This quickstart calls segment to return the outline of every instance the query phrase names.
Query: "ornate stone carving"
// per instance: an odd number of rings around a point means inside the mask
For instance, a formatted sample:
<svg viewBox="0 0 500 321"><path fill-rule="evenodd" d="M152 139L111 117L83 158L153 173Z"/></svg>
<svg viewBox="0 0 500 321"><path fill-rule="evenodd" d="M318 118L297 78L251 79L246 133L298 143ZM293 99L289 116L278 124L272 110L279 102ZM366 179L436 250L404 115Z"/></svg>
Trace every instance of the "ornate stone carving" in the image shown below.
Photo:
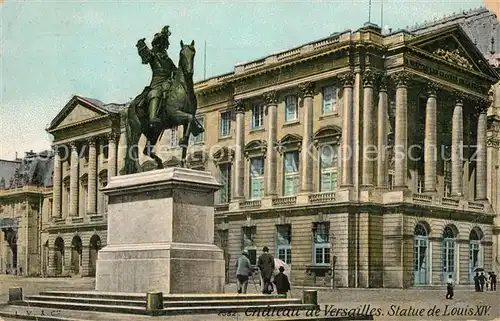
<svg viewBox="0 0 500 321"><path fill-rule="evenodd" d="M466 97L465 93L464 93L460 91L454 91L453 94L453 96L456 102L456 104L463 104L464 101Z"/></svg>
<svg viewBox="0 0 500 321"><path fill-rule="evenodd" d="M339 76L339 80L343 87L353 87L355 78L353 72L349 72Z"/></svg>
<svg viewBox="0 0 500 321"><path fill-rule="evenodd" d="M490 105L494 103L495 101L495 96L496 90L495 86L497 85L492 85L494 86L491 86L488 92L488 102Z"/></svg>
<svg viewBox="0 0 500 321"><path fill-rule="evenodd" d="M387 75L383 73L379 73L377 76L378 84L380 93L381 92L386 92L387 90Z"/></svg>
<svg viewBox="0 0 500 321"><path fill-rule="evenodd" d="M244 113L245 109L245 105L243 100L236 100L234 103L234 108L236 113Z"/></svg>
<svg viewBox="0 0 500 321"><path fill-rule="evenodd" d="M308 82L305 82L298 85L299 90L300 90L303 97L310 97L314 96L314 92L315 84L312 82Z"/></svg>
<svg viewBox="0 0 500 321"><path fill-rule="evenodd" d="M265 102L266 106L272 105L276 105L277 103L277 98L276 91L272 90L272 91L267 92L263 94L263 99Z"/></svg>
<svg viewBox="0 0 500 321"><path fill-rule="evenodd" d="M70 147L72 151L73 151L77 150L78 146L77 142L73 141L71 142L70 143Z"/></svg>
<svg viewBox="0 0 500 321"><path fill-rule="evenodd" d="M363 86L366 87L373 87L375 82L376 77L376 73L371 70L365 70L365 71L363 74Z"/></svg>
<svg viewBox="0 0 500 321"><path fill-rule="evenodd" d="M433 52L433 54L449 62L460 66L464 68L471 69L472 71L473 67L472 64L465 58L463 57L458 49L450 50L452 51L441 48L439 48Z"/></svg>
<svg viewBox="0 0 500 321"><path fill-rule="evenodd" d="M492 137L491 136L487 138L487 147L491 147L498 148L500 147L500 140L496 139L498 138Z"/></svg>
<svg viewBox="0 0 500 321"><path fill-rule="evenodd" d="M428 82L426 88L429 96L437 97L437 93L440 89L440 85L434 82Z"/></svg>
<svg viewBox="0 0 500 321"><path fill-rule="evenodd" d="M487 112L489 105L488 100L484 99L479 99L474 102L474 113L477 117L478 116L483 113L487 113Z"/></svg>
<svg viewBox="0 0 500 321"><path fill-rule="evenodd" d="M116 142L118 139L118 135L116 133L112 132L111 132L107 134L106 133L106 138L109 142L113 141L111 142Z"/></svg>
<svg viewBox="0 0 500 321"><path fill-rule="evenodd" d="M396 85L396 87L408 87L410 75L407 71L401 71L390 75L392 79Z"/></svg>
<svg viewBox="0 0 500 321"><path fill-rule="evenodd" d="M95 146L97 141L97 138L93 136L93 137L88 138L87 140L87 144L90 146Z"/></svg>

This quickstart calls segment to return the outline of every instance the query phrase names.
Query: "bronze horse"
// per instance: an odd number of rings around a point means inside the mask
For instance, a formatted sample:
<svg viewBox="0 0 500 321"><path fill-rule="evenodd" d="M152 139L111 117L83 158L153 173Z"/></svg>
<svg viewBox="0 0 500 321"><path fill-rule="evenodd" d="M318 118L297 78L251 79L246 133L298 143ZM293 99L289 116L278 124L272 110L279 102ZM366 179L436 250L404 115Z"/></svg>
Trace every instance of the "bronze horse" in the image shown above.
<svg viewBox="0 0 500 321"><path fill-rule="evenodd" d="M157 143L159 138L164 130L183 125L183 136L178 144L182 147L182 154L181 167L185 166L186 155L189 138L191 134L196 137L204 131L203 127L196 119L197 102L193 84L194 62L195 53L194 40L190 45L186 45L181 41L181 48L179 58L179 67L175 72L172 83L166 81L163 87L163 94L161 99L159 115L162 126L154 127L150 127L147 112L147 93L148 87L132 101L126 112L126 129L127 145L125 159L125 167L121 170L120 174L131 174L143 171L139 163L138 144L141 134L144 134L147 139L146 146L143 151L144 154L152 158L157 164L158 169L163 168L162 160L152 150Z"/></svg>

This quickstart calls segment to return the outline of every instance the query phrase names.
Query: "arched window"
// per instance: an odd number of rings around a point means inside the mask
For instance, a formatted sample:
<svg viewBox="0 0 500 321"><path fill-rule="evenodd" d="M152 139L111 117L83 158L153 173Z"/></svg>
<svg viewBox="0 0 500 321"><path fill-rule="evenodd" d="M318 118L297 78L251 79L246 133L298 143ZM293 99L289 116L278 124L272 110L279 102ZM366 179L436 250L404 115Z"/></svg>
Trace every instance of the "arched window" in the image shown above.
<svg viewBox="0 0 500 321"><path fill-rule="evenodd" d="M415 227L414 235L417 236L428 236L427 228L421 223L418 223Z"/></svg>
<svg viewBox="0 0 500 321"><path fill-rule="evenodd" d="M481 246L482 233L480 229L476 227L472 229L469 235L469 262L468 266L469 270L469 284L473 284L474 282L475 269L482 267L483 261L483 252Z"/></svg>
<svg viewBox="0 0 500 321"><path fill-rule="evenodd" d="M453 227L449 225L444 228L442 236L443 236L442 249L442 281L444 282L451 274L453 279L455 276L455 240L456 236L455 229L451 228Z"/></svg>

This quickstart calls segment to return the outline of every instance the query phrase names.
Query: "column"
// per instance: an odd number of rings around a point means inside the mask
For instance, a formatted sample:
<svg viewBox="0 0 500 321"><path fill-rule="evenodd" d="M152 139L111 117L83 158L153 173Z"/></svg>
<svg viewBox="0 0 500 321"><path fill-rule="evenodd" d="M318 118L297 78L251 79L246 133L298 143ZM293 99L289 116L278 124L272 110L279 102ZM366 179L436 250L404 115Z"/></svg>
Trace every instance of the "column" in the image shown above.
<svg viewBox="0 0 500 321"><path fill-rule="evenodd" d="M363 75L363 142L362 179L362 186L373 186L374 170L374 156L376 157L378 153L375 153L373 119L374 119L373 92L373 87L375 78L375 74L370 70L366 70Z"/></svg>
<svg viewBox="0 0 500 321"><path fill-rule="evenodd" d="M455 93L456 98L456 102L453 114L452 121L451 163L452 167L452 186L451 190L452 196L463 196L463 175L462 177L463 169L463 95L459 92Z"/></svg>
<svg viewBox="0 0 500 321"><path fill-rule="evenodd" d="M87 205L86 203L87 209L87 214L92 215L96 213L97 197L97 160L96 141L95 137L91 137L88 141L89 150L88 177L88 188Z"/></svg>
<svg viewBox="0 0 500 321"><path fill-rule="evenodd" d="M236 141L235 157L234 166L234 189L232 199L244 199L244 180L245 176L244 161L245 131L245 110L244 101L239 100L235 102L236 126L236 131L235 135Z"/></svg>
<svg viewBox="0 0 500 321"><path fill-rule="evenodd" d="M79 158L77 146L75 142L72 142L70 146L71 146L71 154L70 167L71 165L70 174L70 203L69 216L78 216L78 185L79 175L78 171L79 165Z"/></svg>
<svg viewBox="0 0 500 321"><path fill-rule="evenodd" d="M304 110L303 127L303 134L300 167L301 165L301 192L313 192L313 149L313 109L314 83L310 82L306 82L299 85L304 100L303 105Z"/></svg>
<svg viewBox="0 0 500 321"><path fill-rule="evenodd" d="M430 82L428 85L428 96L425 115L425 129L424 152L424 191L427 192L432 193L436 192L436 178L437 156L436 152L437 140L437 88L438 90L437 84Z"/></svg>
<svg viewBox="0 0 500 321"><path fill-rule="evenodd" d="M403 71L393 75L396 86L396 104L395 127L395 141L394 145L395 159L395 174L394 183L395 187L403 188L407 186L407 123L407 92L409 76L407 72Z"/></svg>
<svg viewBox="0 0 500 321"><path fill-rule="evenodd" d="M380 80L379 96L378 107L378 137L377 148L379 153L379 157L377 159L377 183L378 187L383 188L387 188L387 165L387 122L388 114L387 110L388 106L388 97L386 85L386 78L382 77Z"/></svg>
<svg viewBox="0 0 500 321"><path fill-rule="evenodd" d="M54 172L53 177L53 200L52 217L57 218L63 217L62 216L61 206L62 202L62 166L59 149L57 145L53 146L54 152L54 163L53 168Z"/></svg>
<svg viewBox="0 0 500 321"><path fill-rule="evenodd" d="M342 163L342 168L341 187L348 187L353 186L353 165L352 161L353 123L353 96L354 74L350 72L341 76L340 80L343 86L343 101L342 134L341 159Z"/></svg>
<svg viewBox="0 0 500 321"><path fill-rule="evenodd" d="M485 101L480 101L476 107L476 110L479 115L478 117L477 132L477 145L476 178L476 195L475 199L480 200L487 200L487 180L486 176L487 168L487 148L486 144L487 140L487 105Z"/></svg>
<svg viewBox="0 0 500 321"><path fill-rule="evenodd" d="M277 139L277 105L276 92L272 91L264 94L264 99L266 104L268 119L267 138L267 154L265 163L266 171L266 195L277 195L277 152L275 146Z"/></svg>
<svg viewBox="0 0 500 321"><path fill-rule="evenodd" d="M117 162L117 153L116 138L116 134L114 133L109 133L107 139L108 137L108 184L112 176L113 177L116 176Z"/></svg>

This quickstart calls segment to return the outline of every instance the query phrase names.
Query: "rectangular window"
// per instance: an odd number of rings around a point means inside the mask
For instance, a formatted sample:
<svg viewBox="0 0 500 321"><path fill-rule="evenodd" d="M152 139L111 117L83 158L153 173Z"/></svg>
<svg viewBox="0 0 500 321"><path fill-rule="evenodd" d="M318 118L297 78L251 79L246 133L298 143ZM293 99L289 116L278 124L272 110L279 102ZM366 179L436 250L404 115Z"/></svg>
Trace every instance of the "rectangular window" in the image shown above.
<svg viewBox="0 0 500 321"><path fill-rule="evenodd" d="M250 199L259 199L263 196L264 192L264 157L255 157L250 160Z"/></svg>
<svg viewBox="0 0 500 321"><path fill-rule="evenodd" d="M284 155L284 196L296 195L298 191L299 181L299 155L298 151L291 151L289 152L285 152Z"/></svg>
<svg viewBox="0 0 500 321"><path fill-rule="evenodd" d="M323 88L323 94L322 113L325 114L336 114L338 113L337 106L337 88L333 86L328 86Z"/></svg>
<svg viewBox="0 0 500 321"><path fill-rule="evenodd" d="M329 222L319 222L314 224L313 231L314 242L313 265L330 265L330 252L329 229Z"/></svg>
<svg viewBox="0 0 500 321"><path fill-rule="evenodd" d="M191 144L202 143L204 142L204 133L201 133L197 136L196 137L191 134L190 137L190 142ZM199 123L203 126L204 126L204 119L203 115L197 115L196 118Z"/></svg>
<svg viewBox="0 0 500 321"><path fill-rule="evenodd" d="M452 181L451 176L452 178L451 161L452 160L445 160L444 163L444 197L448 197L451 196L451 191Z"/></svg>
<svg viewBox="0 0 500 321"><path fill-rule="evenodd" d="M320 192L335 192L337 187L338 169L338 146L331 144L325 144L320 147Z"/></svg>
<svg viewBox="0 0 500 321"><path fill-rule="evenodd" d="M220 137L225 137L230 136L231 126L231 113L230 111L226 111L226 112L221 113L220 128Z"/></svg>
<svg viewBox="0 0 500 321"><path fill-rule="evenodd" d="M179 145L178 131L178 127L176 126L177 127L172 127L170 130L170 147L175 147Z"/></svg>
<svg viewBox="0 0 500 321"><path fill-rule="evenodd" d="M423 175L419 175L417 179L417 193L421 194L424 193L424 177Z"/></svg>
<svg viewBox="0 0 500 321"><path fill-rule="evenodd" d="M254 104L252 108L252 119L251 128L254 129L258 129L263 127L264 115L264 105L261 103L257 103L259 104Z"/></svg>
<svg viewBox="0 0 500 321"><path fill-rule="evenodd" d="M256 265L257 263L257 254L255 241L256 237L256 226L245 226L243 227L242 228L242 250L247 250L249 254L249 259L252 265Z"/></svg>
<svg viewBox="0 0 500 321"><path fill-rule="evenodd" d="M219 167L219 183L221 184L221 188L219 191L219 202L220 204L224 204L229 203L229 202L231 198L231 164L227 163L228 164L220 164Z"/></svg>
<svg viewBox="0 0 500 321"><path fill-rule="evenodd" d="M86 215L87 213L87 205L88 189L88 185L86 184L82 184L82 198L81 202L83 203L81 209L82 207L82 211L83 215Z"/></svg>
<svg viewBox="0 0 500 321"><path fill-rule="evenodd" d="M298 100L297 96L293 95L290 95L285 97L285 122L288 122L298 120Z"/></svg>
<svg viewBox="0 0 500 321"><path fill-rule="evenodd" d="M277 258L281 260L287 264L291 264L292 257L291 242L291 225L277 225L277 241L276 239L277 247Z"/></svg>

